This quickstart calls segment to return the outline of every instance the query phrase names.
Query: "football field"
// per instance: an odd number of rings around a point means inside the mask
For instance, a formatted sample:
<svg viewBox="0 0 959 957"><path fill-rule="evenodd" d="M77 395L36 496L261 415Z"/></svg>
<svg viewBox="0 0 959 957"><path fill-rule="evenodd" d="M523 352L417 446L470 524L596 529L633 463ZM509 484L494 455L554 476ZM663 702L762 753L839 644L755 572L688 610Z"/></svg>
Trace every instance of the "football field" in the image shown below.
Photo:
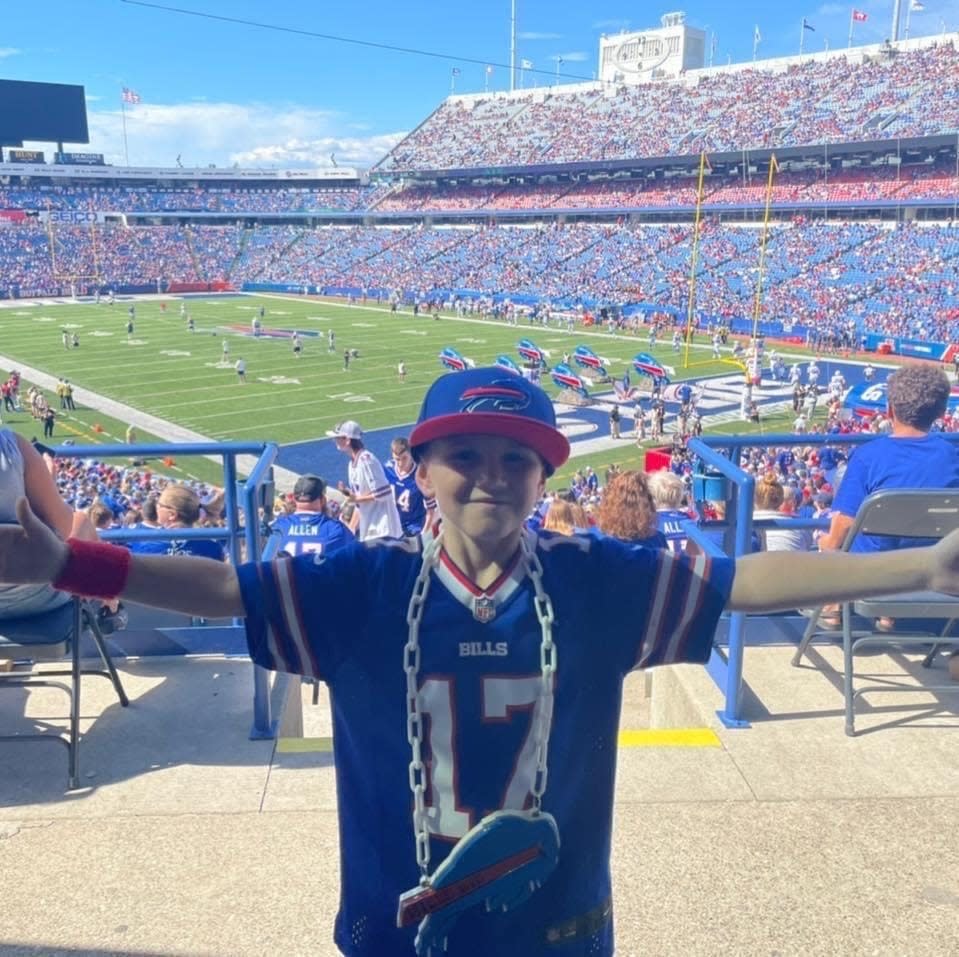
<svg viewBox="0 0 959 957"><path fill-rule="evenodd" d="M204 297L118 298L115 304L84 302L17 303L0 310L0 353L13 363L27 366L215 440L272 440L288 448L279 461L298 471L328 469L332 443L315 444L325 431L344 419L357 419L369 433L383 432L375 452L385 436L405 432L416 417L425 388L443 371L437 355L448 347L479 364L491 364L500 353L520 361L515 347L521 338L531 338L556 363L582 343L607 360L612 376L621 377L637 352L648 352L676 370L676 379L726 376L741 382L742 368L729 361L713 361L705 338L691 349L688 368L668 340L649 351L647 336L612 335L591 329L567 330L489 320L392 313L384 306L358 306L301 297L224 295ZM58 419L54 444L69 436L79 444L121 440L127 423L90 404ZM609 454L598 454L591 462L639 460L642 454L630 441ZM11 414L7 424L31 435L39 434L39 424ZM600 432L607 413L601 402L589 415ZM246 363L246 382L240 382L233 364L241 357ZM260 336L253 336L252 320L264 308ZM295 358L291 338L295 329L302 343L301 356ZM544 375L543 386L555 397L560 390ZM130 305L135 308L134 332L127 332ZM408 375L400 382L396 367L404 361ZM344 349L358 352L345 369ZM78 347L64 345L64 336L80 338ZM189 332L180 304L193 321L195 331ZM140 427L138 440L149 441L153 435ZM56 396L47 388L48 401L57 408ZM335 347L329 347L329 332L335 333ZM611 393L609 384L599 387L600 393Z"/></svg>

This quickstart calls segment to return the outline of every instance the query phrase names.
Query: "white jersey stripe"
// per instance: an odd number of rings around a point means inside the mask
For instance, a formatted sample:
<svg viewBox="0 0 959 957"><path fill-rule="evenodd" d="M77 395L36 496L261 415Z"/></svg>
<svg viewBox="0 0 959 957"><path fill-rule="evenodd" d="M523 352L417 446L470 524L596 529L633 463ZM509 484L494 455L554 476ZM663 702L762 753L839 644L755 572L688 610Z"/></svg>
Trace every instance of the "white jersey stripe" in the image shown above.
<svg viewBox="0 0 959 957"><path fill-rule="evenodd" d="M640 647L640 655L635 667L644 665L655 648L661 631L666 605L670 595L677 559L667 551L663 551L653 590L653 599L651 603L649 619Z"/></svg>
<svg viewBox="0 0 959 957"><path fill-rule="evenodd" d="M318 673L318 668L301 621L290 570L292 562L287 559L276 559L272 564L274 575L286 632L300 659L300 673L308 677L321 677Z"/></svg>
<svg viewBox="0 0 959 957"><path fill-rule="evenodd" d="M676 660L688 637L688 632L695 617L699 615L705 594L704 580L709 570L709 563L706 555L700 554L693 559L691 572L692 580L686 595L683 612L675 629L664 659L668 663Z"/></svg>

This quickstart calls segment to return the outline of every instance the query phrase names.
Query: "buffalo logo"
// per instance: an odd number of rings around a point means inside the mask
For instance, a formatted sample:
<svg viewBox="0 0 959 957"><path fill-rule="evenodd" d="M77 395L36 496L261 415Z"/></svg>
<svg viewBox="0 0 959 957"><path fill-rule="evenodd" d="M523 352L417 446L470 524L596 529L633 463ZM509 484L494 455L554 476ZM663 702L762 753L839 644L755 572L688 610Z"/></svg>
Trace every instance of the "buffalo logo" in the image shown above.
<svg viewBox="0 0 959 957"><path fill-rule="evenodd" d="M502 381L468 389L460 395L460 400L462 404L461 411L465 413L480 412L517 412L526 408L530 402L529 396L510 381Z"/></svg>

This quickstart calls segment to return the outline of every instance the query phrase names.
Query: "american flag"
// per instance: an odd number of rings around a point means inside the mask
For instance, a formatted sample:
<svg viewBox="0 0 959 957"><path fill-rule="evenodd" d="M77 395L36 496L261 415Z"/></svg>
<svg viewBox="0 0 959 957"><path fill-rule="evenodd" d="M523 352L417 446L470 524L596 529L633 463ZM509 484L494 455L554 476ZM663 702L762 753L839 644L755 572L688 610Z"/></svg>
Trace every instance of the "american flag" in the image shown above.
<svg viewBox="0 0 959 957"><path fill-rule="evenodd" d="M135 91L129 88L123 87L121 94L121 98L124 103L128 103L134 105L141 103L141 96Z"/></svg>

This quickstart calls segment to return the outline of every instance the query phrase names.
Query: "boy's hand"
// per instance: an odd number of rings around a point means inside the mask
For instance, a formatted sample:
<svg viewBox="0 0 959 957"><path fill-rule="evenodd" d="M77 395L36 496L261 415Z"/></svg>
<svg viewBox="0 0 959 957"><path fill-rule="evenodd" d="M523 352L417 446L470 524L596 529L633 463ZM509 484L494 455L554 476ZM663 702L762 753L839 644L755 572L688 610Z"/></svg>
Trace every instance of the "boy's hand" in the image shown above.
<svg viewBox="0 0 959 957"><path fill-rule="evenodd" d="M929 549L929 589L948 594L959 595L959 530L952 532Z"/></svg>
<svg viewBox="0 0 959 957"><path fill-rule="evenodd" d="M70 549L55 533L34 514L26 498L21 496L16 507L19 524L0 525L0 582L8 584L45 584L56 580L67 561Z"/></svg>

